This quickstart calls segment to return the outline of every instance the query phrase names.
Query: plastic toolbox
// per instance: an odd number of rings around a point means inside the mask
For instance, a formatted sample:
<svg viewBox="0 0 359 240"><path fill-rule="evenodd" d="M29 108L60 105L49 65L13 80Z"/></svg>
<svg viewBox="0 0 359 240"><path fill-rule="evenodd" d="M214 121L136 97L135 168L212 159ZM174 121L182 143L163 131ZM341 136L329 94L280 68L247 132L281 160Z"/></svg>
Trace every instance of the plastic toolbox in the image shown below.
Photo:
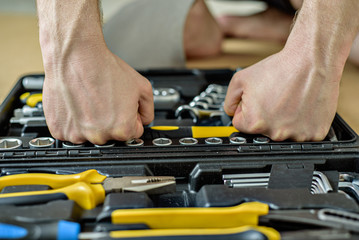
<svg viewBox="0 0 359 240"><path fill-rule="evenodd" d="M226 69L216 70L191 70L168 69L141 71L152 82L155 105L155 121L146 127L142 138L123 142L109 142L100 147L89 143L76 145L51 138L42 112L41 91L44 75L26 75L19 80L0 107L0 184L2 191L0 195L0 238L23 239L106 239L302 239L359 239L359 146L357 134L337 114L327 137L321 142L275 142L263 136L240 133L230 126L230 118L223 113L222 104L226 89L234 71ZM85 177L77 181L96 188L86 189L59 179L62 184L54 185L51 180L61 177L75 176L90 172L100 178L94 184ZM111 192L96 191L105 179L129 179ZM10 230L9 226L27 229L27 233L12 229L16 234L6 235Z"/></svg>

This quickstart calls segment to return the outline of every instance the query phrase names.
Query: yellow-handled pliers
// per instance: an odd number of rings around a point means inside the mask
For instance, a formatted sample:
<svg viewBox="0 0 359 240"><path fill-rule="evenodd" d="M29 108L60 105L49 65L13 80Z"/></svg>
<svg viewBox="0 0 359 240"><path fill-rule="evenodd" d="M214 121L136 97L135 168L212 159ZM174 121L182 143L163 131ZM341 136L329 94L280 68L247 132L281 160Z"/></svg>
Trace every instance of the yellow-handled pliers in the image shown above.
<svg viewBox="0 0 359 240"><path fill-rule="evenodd" d="M171 176L128 176L117 178L110 178L98 173L94 168L77 174L62 175L39 173L30 173L5 176L0 177L0 191L5 187L9 186L30 185L48 185L51 190L10 193L0 194L0 204L11 204L20 205L46 202L59 199L67 199L75 201L78 205L85 209L91 209L104 201L106 193L131 191L136 192L146 192L150 194L157 194L175 191L175 178Z"/></svg>

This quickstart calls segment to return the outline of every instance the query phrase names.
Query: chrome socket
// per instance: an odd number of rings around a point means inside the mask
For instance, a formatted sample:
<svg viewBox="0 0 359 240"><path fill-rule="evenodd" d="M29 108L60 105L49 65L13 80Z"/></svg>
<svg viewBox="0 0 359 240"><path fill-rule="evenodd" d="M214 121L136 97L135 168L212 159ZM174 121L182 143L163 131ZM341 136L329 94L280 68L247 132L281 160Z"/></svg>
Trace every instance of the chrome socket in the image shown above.
<svg viewBox="0 0 359 240"><path fill-rule="evenodd" d="M253 139L253 143L261 144L265 144L270 142L270 139L266 137L257 137Z"/></svg>
<svg viewBox="0 0 359 240"><path fill-rule="evenodd" d="M188 137L186 138L181 138L179 141L180 144L183 145L194 145L198 143L198 140L194 138Z"/></svg>
<svg viewBox="0 0 359 240"><path fill-rule="evenodd" d="M111 141L108 142L102 145L95 145L97 144L93 145L98 148L108 148L115 147L115 142Z"/></svg>
<svg viewBox="0 0 359 240"><path fill-rule="evenodd" d="M76 144L66 141L67 142L62 142L62 147L65 148L74 148L83 147L86 145L82 144Z"/></svg>
<svg viewBox="0 0 359 240"><path fill-rule="evenodd" d="M0 140L0 150L8 150L20 148L22 145L22 141L20 139L12 138L5 138Z"/></svg>
<svg viewBox="0 0 359 240"><path fill-rule="evenodd" d="M49 148L54 147L55 141L56 140L50 137L38 137L40 138L36 138L29 141L29 144L30 148Z"/></svg>
<svg viewBox="0 0 359 240"><path fill-rule="evenodd" d="M141 139L134 138L134 139L129 140L125 142L126 145L130 147L137 147L142 146L144 145L144 141Z"/></svg>
<svg viewBox="0 0 359 240"><path fill-rule="evenodd" d="M152 141L153 145L160 146L168 146L172 144L172 140L168 138L157 138Z"/></svg>
<svg viewBox="0 0 359 240"><path fill-rule="evenodd" d="M213 137L205 139L205 143L208 144L214 145L218 144L222 144L223 142L224 141L220 138L216 137Z"/></svg>
<svg viewBox="0 0 359 240"><path fill-rule="evenodd" d="M246 138L242 137L232 137L229 139L231 144L243 144L247 143L247 142Z"/></svg>

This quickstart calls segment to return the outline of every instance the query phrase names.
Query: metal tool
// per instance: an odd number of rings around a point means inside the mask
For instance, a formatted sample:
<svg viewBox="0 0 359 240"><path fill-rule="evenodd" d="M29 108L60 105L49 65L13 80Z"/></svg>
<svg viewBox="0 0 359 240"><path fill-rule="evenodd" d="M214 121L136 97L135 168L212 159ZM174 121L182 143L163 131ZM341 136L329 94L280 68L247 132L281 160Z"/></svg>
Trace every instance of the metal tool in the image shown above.
<svg viewBox="0 0 359 240"><path fill-rule="evenodd" d="M358 203L359 201L359 187L358 185L353 183L354 182L339 182L339 189L343 191L353 197Z"/></svg>
<svg viewBox="0 0 359 240"><path fill-rule="evenodd" d="M208 85L208 86L205 91L207 93L213 93L222 94L226 94L228 87L226 86L221 85L217 84L212 84Z"/></svg>
<svg viewBox="0 0 359 240"><path fill-rule="evenodd" d="M224 184L230 187L236 188L255 187L267 187L269 182L270 173L247 173L243 174L224 174L223 177ZM311 193L314 194L327 193L333 191L333 189L327 177L323 173L318 171L313 171L313 177L311 189Z"/></svg>
<svg viewBox="0 0 359 240"><path fill-rule="evenodd" d="M50 137L39 137L41 138L36 138L29 141L29 144L30 148L49 148L54 147L55 141L56 140Z"/></svg>
<svg viewBox="0 0 359 240"><path fill-rule="evenodd" d="M187 138L181 138L179 141L180 144L185 145L194 145L198 143L198 140L194 138L190 137L185 137Z"/></svg>
<svg viewBox="0 0 359 240"><path fill-rule="evenodd" d="M26 76L28 77L24 77L22 81L22 86L23 84L24 89L29 90L41 90L43 87L44 80L44 76Z"/></svg>
<svg viewBox="0 0 359 240"><path fill-rule="evenodd" d="M126 143L125 144L130 147L137 147L142 146L144 145L144 141L141 139L136 138L126 141Z"/></svg>
<svg viewBox="0 0 359 240"><path fill-rule="evenodd" d="M172 140L168 138L157 138L152 141L153 145L160 146L168 146L172 144Z"/></svg>
<svg viewBox="0 0 359 240"><path fill-rule="evenodd" d="M119 178L112 178L99 174L96 170L92 169L81 173L68 175L45 174L39 173L19 174L0 177L0 190L8 186L31 185L41 185L45 184L53 189L50 190L0 194L0 204L13 204L18 205L42 203L54 200L65 199L74 200L80 206L85 209L91 209L104 201L105 194L113 192L124 192L128 191L135 192L145 192L149 194L158 194L167 193L175 191L175 178L171 176L127 176Z"/></svg>
<svg viewBox="0 0 359 240"><path fill-rule="evenodd" d="M242 137L238 137L239 136L235 137L232 137L229 139L231 144L243 144L247 143L247 142L246 138Z"/></svg>
<svg viewBox="0 0 359 240"><path fill-rule="evenodd" d="M5 139L0 139L0 150L10 150L14 149L19 148L22 146L22 141L20 139L12 138L3 138Z"/></svg>
<svg viewBox="0 0 359 240"><path fill-rule="evenodd" d="M99 232L79 233L79 239L113 239L130 240L134 239L143 240L157 239L176 240L226 240L230 239L241 240L247 240L251 239L262 240L279 240L280 236L279 232L272 228L257 226L242 226L244 227L222 228L179 229L155 229L133 230L126 230L106 232Z"/></svg>
<svg viewBox="0 0 359 240"><path fill-rule="evenodd" d="M223 103L225 99L225 94L211 93L204 92L200 93L199 97L206 97L211 98L213 103L216 104L223 104Z"/></svg>
<svg viewBox="0 0 359 240"><path fill-rule="evenodd" d="M98 148L109 148L114 147L116 143L114 141L110 141L102 145L99 145L95 144L94 146Z"/></svg>
<svg viewBox="0 0 359 240"><path fill-rule="evenodd" d="M193 101L189 103L189 106L203 110L212 111L219 111L223 112L222 108L224 107L222 105L218 105L210 104L203 102L197 102Z"/></svg>
<svg viewBox="0 0 359 240"><path fill-rule="evenodd" d="M84 144L76 144L66 141L67 142L62 142L62 147L65 148L76 148L83 147L86 145Z"/></svg>
<svg viewBox="0 0 359 240"><path fill-rule="evenodd" d="M359 231L359 214L354 213L342 210L330 209L325 208L318 210L311 209L305 210L277 210L269 211L268 215L259 216L259 222L262 224L269 224L274 227L278 226L279 227L284 225L282 224L297 224L307 226L327 227L337 229L343 229L358 233Z"/></svg>
<svg viewBox="0 0 359 240"><path fill-rule="evenodd" d="M172 88L154 88L153 90L154 104L154 108L157 110L168 110L172 109L179 103L181 98L180 94L176 89Z"/></svg>
<svg viewBox="0 0 359 240"><path fill-rule="evenodd" d="M359 174L355 173L340 173L339 178L339 185L338 183L339 190L343 191L344 192L348 195L353 198L359 203Z"/></svg>
<svg viewBox="0 0 359 240"><path fill-rule="evenodd" d="M220 138L216 137L212 137L205 139L205 143L207 144L214 145L222 144L223 142L224 141Z"/></svg>
<svg viewBox="0 0 359 240"><path fill-rule="evenodd" d="M25 125L31 123L38 123L46 125L46 120L44 116L41 116L37 117L13 117L10 119L10 123L12 124L16 124Z"/></svg>
<svg viewBox="0 0 359 240"><path fill-rule="evenodd" d="M257 137L253 139L253 143L261 144L265 144L270 142L270 139L266 137Z"/></svg>
<svg viewBox="0 0 359 240"><path fill-rule="evenodd" d="M43 113L42 104L41 107L32 107L25 105L21 108L15 109L14 112L14 117L16 118L33 117L40 117L44 116L44 111Z"/></svg>
<svg viewBox="0 0 359 240"><path fill-rule="evenodd" d="M216 116L224 114L223 110L212 110L200 109L196 107L192 107L189 105L182 105L177 108L175 112L175 117L180 120L183 119L188 118L192 119L194 123L196 123L204 119L208 119L215 115Z"/></svg>

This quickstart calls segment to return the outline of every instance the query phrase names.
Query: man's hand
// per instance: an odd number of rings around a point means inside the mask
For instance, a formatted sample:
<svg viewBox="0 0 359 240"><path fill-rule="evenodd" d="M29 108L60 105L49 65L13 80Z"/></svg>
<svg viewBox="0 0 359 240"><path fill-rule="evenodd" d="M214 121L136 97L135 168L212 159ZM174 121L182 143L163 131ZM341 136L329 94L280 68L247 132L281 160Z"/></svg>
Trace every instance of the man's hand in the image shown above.
<svg viewBox="0 0 359 240"><path fill-rule="evenodd" d="M264 134L277 141L288 139L299 141L318 141L323 139L327 134L336 111L341 75L353 41L359 29L359 2L355 0L346 1L326 0L319 0L315 1L305 0L298 16L297 20L285 46L282 51L254 65L235 74L229 86L225 103L225 111L233 117L233 125L240 131L257 134Z"/></svg>
<svg viewBox="0 0 359 240"><path fill-rule="evenodd" d="M305 62L294 62L298 60L284 50L262 61L235 74L229 86L225 103L225 109L228 115L234 115L233 124L239 131L256 134L263 134L276 141L281 141L287 139L291 139L297 141L318 141L323 139L327 134L336 111L339 89L339 80L333 81L329 81L325 72L317 71Z"/></svg>
<svg viewBox="0 0 359 240"><path fill-rule="evenodd" d="M43 104L45 116L50 132L55 138L76 143L81 143L87 140L95 144L103 144L110 140L126 140L141 136L143 131L143 124L149 124L153 119L153 102L152 89L149 81L140 75L123 61L109 51L103 38L98 4L97 0L55 0L49 1L37 0L40 34L40 42L43 58L45 73L45 79L43 91Z"/></svg>
<svg viewBox="0 0 359 240"><path fill-rule="evenodd" d="M140 137L143 132L143 124L149 124L153 118L153 104L152 89L148 80L143 77L112 53L105 49L92 50L89 57L89 53L82 55L87 57L77 62L69 62L64 66L55 67L51 73L47 72L43 90L43 98L44 110L48 127L52 135L57 139L70 141L74 143L80 143L88 140L95 144L103 144L110 140L127 140L136 137Z"/></svg>

